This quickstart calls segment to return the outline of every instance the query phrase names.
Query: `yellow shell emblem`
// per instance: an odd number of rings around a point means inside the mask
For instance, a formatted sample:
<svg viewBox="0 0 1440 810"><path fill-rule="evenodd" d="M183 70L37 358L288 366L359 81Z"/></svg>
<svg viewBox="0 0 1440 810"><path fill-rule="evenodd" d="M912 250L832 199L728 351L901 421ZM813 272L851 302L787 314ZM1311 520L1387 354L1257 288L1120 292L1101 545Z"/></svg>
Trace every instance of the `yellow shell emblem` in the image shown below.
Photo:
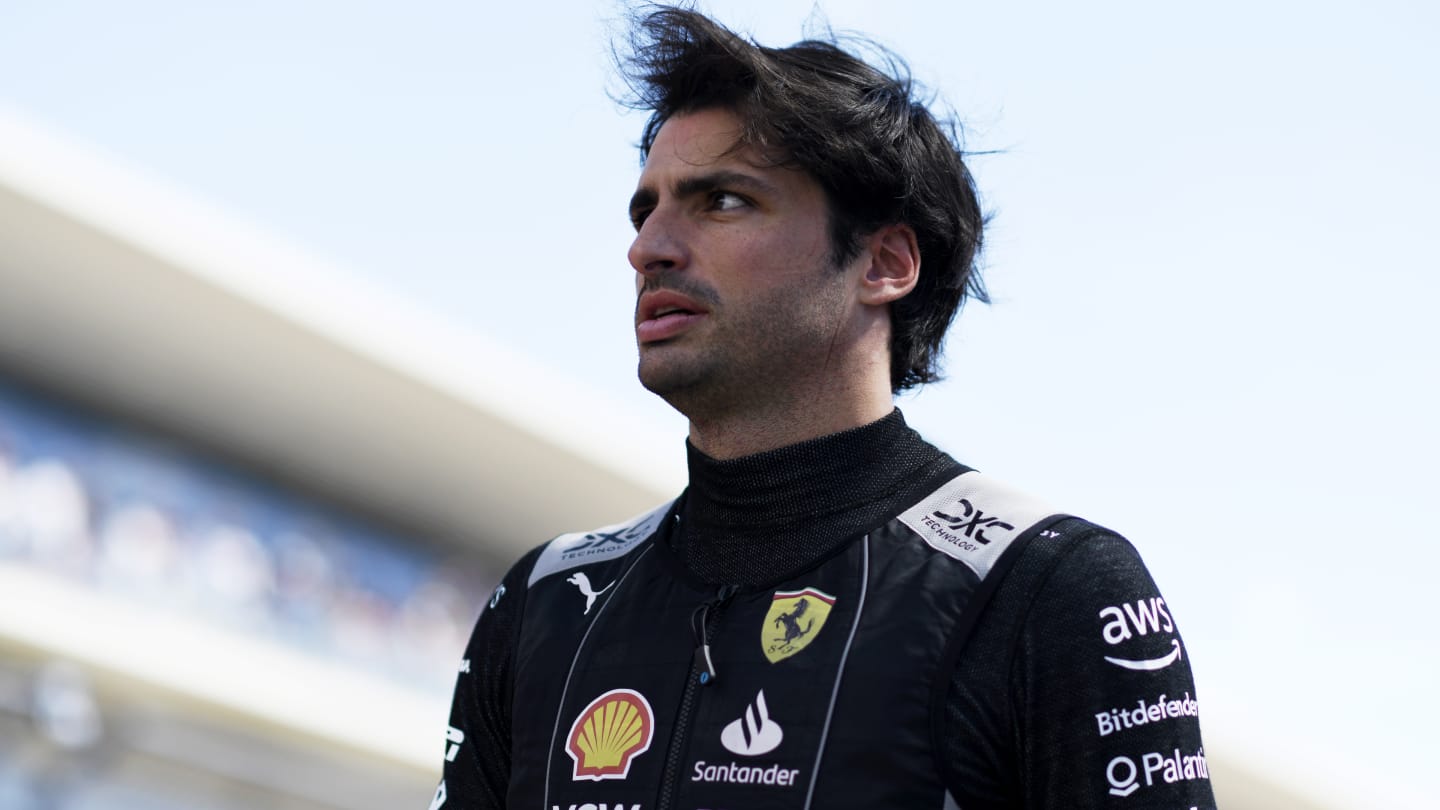
<svg viewBox="0 0 1440 810"><path fill-rule="evenodd" d="M654 732L653 712L646 698L638 692L627 689L614 689L594 699L576 718L569 733L566 750L574 762L573 780L625 779L632 760L650 747Z"/></svg>
<svg viewBox="0 0 1440 810"><path fill-rule="evenodd" d="M823 627L835 602L835 597L813 588L806 588L799 591L775 592L761 632L762 649L768 661L775 663L791 656L807 647Z"/></svg>

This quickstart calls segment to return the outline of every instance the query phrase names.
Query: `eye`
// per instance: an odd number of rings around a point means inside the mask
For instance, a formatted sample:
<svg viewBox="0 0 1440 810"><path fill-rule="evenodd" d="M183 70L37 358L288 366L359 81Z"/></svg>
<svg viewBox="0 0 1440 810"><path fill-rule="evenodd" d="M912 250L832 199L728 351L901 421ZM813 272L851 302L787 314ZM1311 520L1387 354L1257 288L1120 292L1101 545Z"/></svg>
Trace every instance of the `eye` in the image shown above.
<svg viewBox="0 0 1440 810"><path fill-rule="evenodd" d="M649 214L651 209L645 208L643 209L632 209L629 214L630 221L633 227L637 232L640 230Z"/></svg>
<svg viewBox="0 0 1440 810"><path fill-rule="evenodd" d="M730 191L715 191L710 194L710 210L723 211L734 210L749 206L750 202L744 197Z"/></svg>

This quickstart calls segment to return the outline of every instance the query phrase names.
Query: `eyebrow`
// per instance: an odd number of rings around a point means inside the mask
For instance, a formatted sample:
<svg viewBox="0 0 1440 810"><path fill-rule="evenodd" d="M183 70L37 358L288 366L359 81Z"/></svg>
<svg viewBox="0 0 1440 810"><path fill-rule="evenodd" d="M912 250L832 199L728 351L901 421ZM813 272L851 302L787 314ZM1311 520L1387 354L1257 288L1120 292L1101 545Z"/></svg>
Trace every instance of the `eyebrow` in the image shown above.
<svg viewBox="0 0 1440 810"><path fill-rule="evenodd" d="M681 198L691 197L725 188L734 188L761 194L778 194L776 187L761 179L749 174L728 170L717 170L702 174L684 177L675 183L672 191L674 196ZM654 206L658 200L658 194L651 188L640 188L633 194L629 204L629 209L632 219L638 211Z"/></svg>

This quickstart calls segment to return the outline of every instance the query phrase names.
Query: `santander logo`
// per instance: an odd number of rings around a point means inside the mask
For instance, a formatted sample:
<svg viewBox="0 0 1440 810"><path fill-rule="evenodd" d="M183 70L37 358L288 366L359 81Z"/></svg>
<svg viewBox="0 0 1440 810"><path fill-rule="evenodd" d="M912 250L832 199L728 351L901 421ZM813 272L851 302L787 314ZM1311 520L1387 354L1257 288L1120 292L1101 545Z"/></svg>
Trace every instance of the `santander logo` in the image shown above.
<svg viewBox="0 0 1440 810"><path fill-rule="evenodd" d="M746 707L743 717L731 722L722 730L721 741L724 747L731 752L743 756L759 756L770 752L779 746L783 739L783 731L779 725L769 717L762 689L757 694L754 702Z"/></svg>

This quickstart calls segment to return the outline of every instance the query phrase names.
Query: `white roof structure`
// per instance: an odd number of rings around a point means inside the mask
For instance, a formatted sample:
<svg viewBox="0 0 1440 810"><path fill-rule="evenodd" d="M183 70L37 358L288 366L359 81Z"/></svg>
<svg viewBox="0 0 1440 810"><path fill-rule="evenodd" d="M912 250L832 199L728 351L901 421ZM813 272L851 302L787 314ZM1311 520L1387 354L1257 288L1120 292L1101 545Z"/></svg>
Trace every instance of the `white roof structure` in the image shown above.
<svg viewBox="0 0 1440 810"><path fill-rule="evenodd" d="M137 419L402 527L406 534L444 546L470 548L501 566L553 535L612 523L675 496L684 471L636 465L631 459L679 457L678 438L659 439L606 404L471 334L445 327L326 264L158 183L0 110L0 369L121 417ZM0 648L79 661L117 683L143 686L287 735L297 734L427 775L437 771L445 702L295 651L214 630L199 622L118 605L78 587L0 563L0 588L25 610L0 610ZM323 691L297 690L294 684L327 683ZM372 710L358 715L340 708L359 704Z"/></svg>
<svg viewBox="0 0 1440 810"><path fill-rule="evenodd" d="M634 459L678 457L678 437L671 437L668 452L647 452L658 440L600 401L473 335L450 329L322 263L173 191L10 117L0 115L0 365L65 392L149 421L391 517L437 540L480 546L507 560L555 534L612 523L673 496L683 482L683 470L641 466Z"/></svg>
<svg viewBox="0 0 1440 810"><path fill-rule="evenodd" d="M554 534L611 523L672 497L684 482L677 437L657 437L586 392L538 370L503 349L435 322L288 245L0 110L0 372L16 373L74 397L156 424L266 470L386 516L436 542L468 546L505 561ZM217 635L188 622L154 622L25 573L0 567L0 590L69 606L75 621L38 629L35 621L0 610L0 642L72 659L286 733L339 741L360 752L420 772L437 771L439 743L431 734L445 707L356 675ZM1221 753L1211 758L1223 805L1233 810L1328 807ZM155 666L154 648L180 644L235 662L265 660L243 683L217 680L192 670ZM367 701L376 710L368 725L334 728L326 701ZM334 682L336 688L297 703L280 685L319 678ZM135 644L117 646L101 615L120 623Z"/></svg>

